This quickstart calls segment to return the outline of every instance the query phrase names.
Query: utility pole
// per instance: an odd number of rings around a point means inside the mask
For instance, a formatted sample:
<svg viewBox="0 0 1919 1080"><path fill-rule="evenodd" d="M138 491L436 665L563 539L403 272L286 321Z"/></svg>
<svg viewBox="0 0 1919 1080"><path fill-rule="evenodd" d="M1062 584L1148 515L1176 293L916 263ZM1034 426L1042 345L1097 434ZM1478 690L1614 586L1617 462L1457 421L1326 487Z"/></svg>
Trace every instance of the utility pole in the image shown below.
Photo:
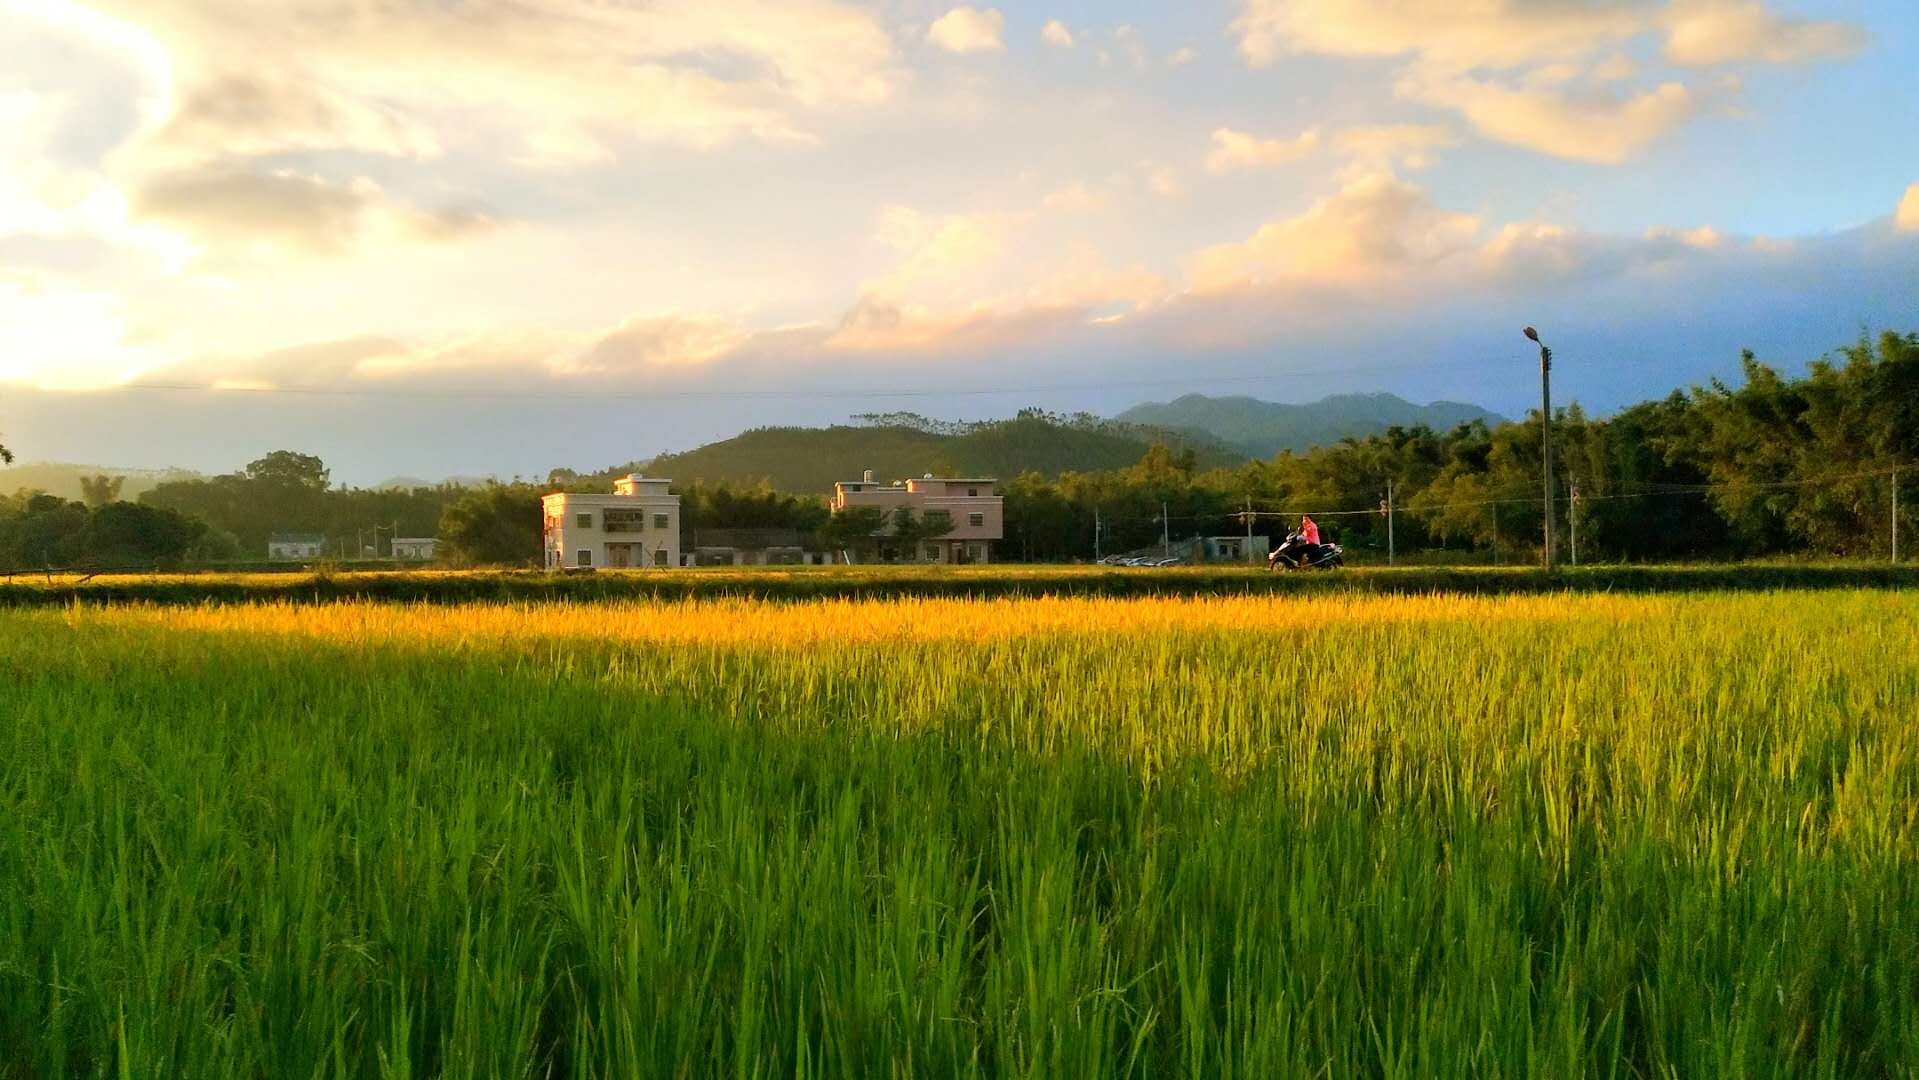
<svg viewBox="0 0 1919 1080"><path fill-rule="evenodd" d="M1162 501L1162 540L1165 559L1170 557L1170 519L1168 513L1167 503Z"/></svg>
<svg viewBox="0 0 1919 1080"><path fill-rule="evenodd" d="M1499 541L1499 501L1495 499L1492 503L1492 510L1493 528L1492 532L1493 542L1493 562L1495 566L1500 564Z"/></svg>
<svg viewBox="0 0 1919 1080"><path fill-rule="evenodd" d="M1252 509L1252 502L1249 496L1246 502L1246 510L1244 516L1246 534L1245 551L1246 562L1250 563L1254 562L1253 549L1253 526L1255 518Z"/></svg>
<svg viewBox="0 0 1919 1080"><path fill-rule="evenodd" d="M1525 336L1539 345L1542 394L1542 431L1544 511L1544 565L1547 570L1553 569L1555 562L1554 539L1554 475L1551 430L1552 417L1550 391L1551 350L1544 344L1536 330L1530 326L1524 329Z"/></svg>
<svg viewBox="0 0 1919 1080"><path fill-rule="evenodd" d="M1099 508L1095 506L1095 535L1094 542L1096 563L1102 561L1101 542L1102 522Z"/></svg>
<svg viewBox="0 0 1919 1080"><path fill-rule="evenodd" d="M1579 566L1577 541L1577 516L1580 499L1580 493L1578 485L1576 480L1569 485L1569 533L1571 562L1574 567Z"/></svg>
<svg viewBox="0 0 1919 1080"><path fill-rule="evenodd" d="M1388 478L1386 496L1384 508L1388 526L1389 558L1389 566L1396 565L1396 550L1394 530L1394 489L1392 480Z"/></svg>
<svg viewBox="0 0 1919 1080"><path fill-rule="evenodd" d="M1892 504L1891 561L1895 566L1899 563L1899 469L1896 464L1891 472Z"/></svg>

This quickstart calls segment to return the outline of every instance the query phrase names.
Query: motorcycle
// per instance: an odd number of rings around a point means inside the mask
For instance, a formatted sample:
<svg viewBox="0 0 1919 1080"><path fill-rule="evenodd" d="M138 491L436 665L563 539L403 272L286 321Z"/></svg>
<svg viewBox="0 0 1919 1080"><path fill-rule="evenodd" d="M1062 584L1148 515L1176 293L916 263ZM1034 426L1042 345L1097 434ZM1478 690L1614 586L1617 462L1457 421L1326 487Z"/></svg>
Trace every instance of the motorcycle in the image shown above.
<svg viewBox="0 0 1919 1080"><path fill-rule="evenodd" d="M1269 553L1268 568L1273 571L1282 570L1334 569L1344 566L1343 549L1338 543L1324 542L1315 545L1309 542L1296 530L1287 536L1282 543Z"/></svg>

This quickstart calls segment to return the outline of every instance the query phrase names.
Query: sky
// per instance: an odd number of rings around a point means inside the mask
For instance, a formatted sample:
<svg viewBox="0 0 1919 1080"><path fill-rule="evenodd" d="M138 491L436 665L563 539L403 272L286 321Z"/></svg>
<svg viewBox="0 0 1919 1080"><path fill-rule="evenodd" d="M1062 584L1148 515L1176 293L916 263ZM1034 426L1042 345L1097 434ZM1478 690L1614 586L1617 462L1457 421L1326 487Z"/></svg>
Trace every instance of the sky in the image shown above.
<svg viewBox="0 0 1919 1080"><path fill-rule="evenodd" d="M880 0L0 0L0 439L23 459L228 471L274 448L319 453L347 483L609 467L769 424L825 425L877 410L981 420L1030 406L1106 413L1195 391L1297 402L1354 390L1468 401L1514 416L1537 404L1537 360L1519 329L1536 324L1555 350L1555 397L1601 412L1736 372L1741 348L1790 369L1870 332L1919 327L1919 9L1908 0L1049 0L992 5Z"/></svg>

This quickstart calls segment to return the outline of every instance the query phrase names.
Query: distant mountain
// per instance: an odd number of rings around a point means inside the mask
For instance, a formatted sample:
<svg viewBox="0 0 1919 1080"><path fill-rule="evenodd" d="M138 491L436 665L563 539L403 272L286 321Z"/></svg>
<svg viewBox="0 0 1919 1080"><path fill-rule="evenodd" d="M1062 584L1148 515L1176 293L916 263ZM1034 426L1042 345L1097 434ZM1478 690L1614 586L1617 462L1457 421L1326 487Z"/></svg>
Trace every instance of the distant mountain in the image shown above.
<svg viewBox="0 0 1919 1080"><path fill-rule="evenodd" d="M682 453L664 455L647 464L647 472L687 485L694 482L748 484L768 483L779 491L829 493L835 481L858 480L868 468L883 482L931 474L1010 478L1029 471L1050 475L1066 471L1108 470L1135 465L1156 440L1193 451L1202 467L1236 461L1241 455L1211 439L1086 417L1065 418L1027 415L1010 420L971 424L888 424L818 428L766 427Z"/></svg>
<svg viewBox="0 0 1919 1080"><path fill-rule="evenodd" d="M1419 405L1389 393L1337 395L1307 404L1274 403L1243 396L1219 397L1191 394L1167 403L1145 403L1119 414L1119 421L1158 427L1219 440L1254 457L1265 458L1284 450L1299 450L1334 443L1345 437L1363 438L1395 426L1409 427L1422 424L1440 432L1477 419L1495 425L1504 418L1474 405L1444 401Z"/></svg>
<svg viewBox="0 0 1919 1080"><path fill-rule="evenodd" d="M0 494L13 494L20 491L40 491L70 500L82 499L81 479L97 475L125 478L119 497L130 501L164 482L199 478L201 474L178 468L157 469L66 463L35 462L0 468Z"/></svg>

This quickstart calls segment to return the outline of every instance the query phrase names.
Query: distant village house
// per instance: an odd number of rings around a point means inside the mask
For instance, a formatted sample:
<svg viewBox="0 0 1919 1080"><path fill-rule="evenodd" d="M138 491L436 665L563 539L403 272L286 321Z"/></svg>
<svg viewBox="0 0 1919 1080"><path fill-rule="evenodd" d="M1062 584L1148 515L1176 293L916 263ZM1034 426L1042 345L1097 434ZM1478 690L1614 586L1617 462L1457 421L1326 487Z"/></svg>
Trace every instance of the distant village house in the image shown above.
<svg viewBox="0 0 1919 1080"><path fill-rule="evenodd" d="M852 507L877 507L890 516L903 506L921 517L930 512L946 512L954 526L945 536L921 542L916 552L893 552L897 558L944 564L984 564L992 561L993 546L1003 538L1003 498L995 494L995 478L937 478L929 474L921 478L885 485L875 482L873 470L866 470L861 480L836 483L832 509L836 514Z"/></svg>
<svg viewBox="0 0 1919 1080"><path fill-rule="evenodd" d="M671 480L629 475L616 481L613 494L554 493L543 498L545 565L549 568L585 568L674 567L680 564L680 497L670 493Z"/></svg>
<svg viewBox="0 0 1919 1080"><path fill-rule="evenodd" d="M395 560L429 562L436 557L436 538L397 538L391 539L391 555Z"/></svg>
<svg viewBox="0 0 1919 1080"><path fill-rule="evenodd" d="M321 558L326 541L324 535L307 533L274 533L269 536L267 556L270 560L299 560Z"/></svg>

